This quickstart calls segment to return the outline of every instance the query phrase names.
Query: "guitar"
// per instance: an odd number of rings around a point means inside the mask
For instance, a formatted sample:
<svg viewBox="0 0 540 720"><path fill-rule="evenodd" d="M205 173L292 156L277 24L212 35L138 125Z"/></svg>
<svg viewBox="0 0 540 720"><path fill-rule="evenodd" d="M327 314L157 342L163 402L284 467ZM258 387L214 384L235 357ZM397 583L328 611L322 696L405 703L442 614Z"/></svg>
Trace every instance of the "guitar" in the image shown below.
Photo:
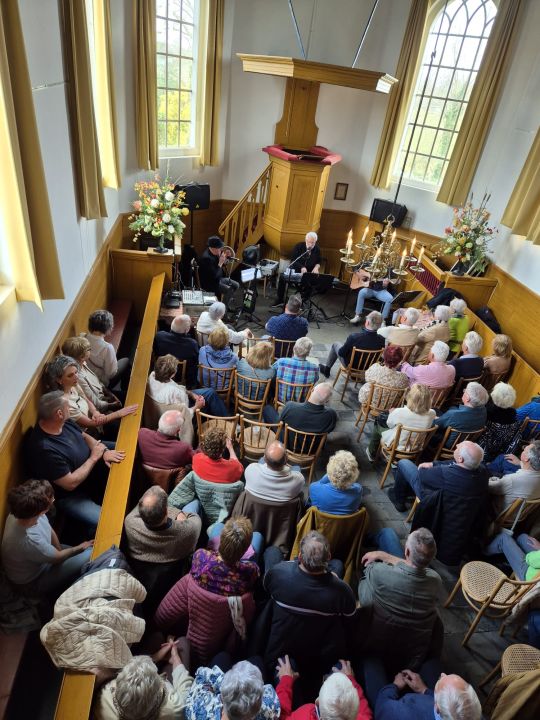
<svg viewBox="0 0 540 720"><path fill-rule="evenodd" d="M350 283L350 287L353 291L360 288L369 287L371 280L371 276L369 272L364 269L360 268L353 271Z"/></svg>

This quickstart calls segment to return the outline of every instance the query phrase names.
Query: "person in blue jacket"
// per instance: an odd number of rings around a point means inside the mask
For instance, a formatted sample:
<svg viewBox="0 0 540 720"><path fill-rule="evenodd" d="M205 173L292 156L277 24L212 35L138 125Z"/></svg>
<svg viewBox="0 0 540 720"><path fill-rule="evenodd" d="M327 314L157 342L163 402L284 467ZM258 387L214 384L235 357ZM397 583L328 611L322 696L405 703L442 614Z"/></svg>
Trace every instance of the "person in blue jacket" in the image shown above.
<svg viewBox="0 0 540 720"><path fill-rule="evenodd" d="M361 505L363 487L357 482L359 475L358 461L350 451L338 450L330 459L327 466L327 474L319 481L311 484L310 488L308 504L317 507L320 511L337 515L347 515L356 512Z"/></svg>

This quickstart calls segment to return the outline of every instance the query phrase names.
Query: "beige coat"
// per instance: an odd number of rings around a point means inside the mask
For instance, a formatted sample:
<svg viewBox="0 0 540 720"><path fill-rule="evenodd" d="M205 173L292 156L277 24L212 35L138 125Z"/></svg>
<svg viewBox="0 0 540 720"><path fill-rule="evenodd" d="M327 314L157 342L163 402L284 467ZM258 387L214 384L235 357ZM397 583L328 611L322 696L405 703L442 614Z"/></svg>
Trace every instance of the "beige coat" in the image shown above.
<svg viewBox="0 0 540 720"><path fill-rule="evenodd" d="M419 333L416 341L416 345L409 359L410 364L420 364L427 360L429 353L434 342L438 340L443 342L448 343L450 336L448 325L446 322L441 322L426 328Z"/></svg>
<svg viewBox="0 0 540 720"><path fill-rule="evenodd" d="M380 329L376 332L386 338L386 345L410 346L416 343L420 330L417 328L401 324L398 326L388 326Z"/></svg>

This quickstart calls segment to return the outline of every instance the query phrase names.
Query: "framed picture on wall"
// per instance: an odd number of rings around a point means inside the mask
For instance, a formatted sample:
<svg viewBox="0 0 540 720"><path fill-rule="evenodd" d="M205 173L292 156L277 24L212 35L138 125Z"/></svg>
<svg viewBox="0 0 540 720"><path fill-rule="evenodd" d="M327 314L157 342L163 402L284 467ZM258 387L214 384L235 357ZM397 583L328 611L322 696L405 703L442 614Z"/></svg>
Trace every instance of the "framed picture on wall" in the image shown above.
<svg viewBox="0 0 540 720"><path fill-rule="evenodd" d="M345 183L337 182L335 188L334 199L344 201L346 200L349 184Z"/></svg>

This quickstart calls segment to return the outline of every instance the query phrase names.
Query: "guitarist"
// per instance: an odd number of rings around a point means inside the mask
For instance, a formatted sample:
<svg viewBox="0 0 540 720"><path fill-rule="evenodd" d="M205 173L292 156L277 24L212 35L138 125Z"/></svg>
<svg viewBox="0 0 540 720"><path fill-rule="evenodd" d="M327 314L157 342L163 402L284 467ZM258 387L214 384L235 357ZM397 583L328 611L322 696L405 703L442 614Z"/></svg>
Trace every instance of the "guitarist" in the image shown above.
<svg viewBox="0 0 540 720"><path fill-rule="evenodd" d="M393 287L388 278L378 281L373 281L369 272L365 268L359 267L353 274L350 285L351 289L360 288L357 298L355 312L355 316L349 321L355 325L360 322L365 300L373 297L384 303L382 311L382 317L385 322L390 312L393 296L390 291Z"/></svg>

